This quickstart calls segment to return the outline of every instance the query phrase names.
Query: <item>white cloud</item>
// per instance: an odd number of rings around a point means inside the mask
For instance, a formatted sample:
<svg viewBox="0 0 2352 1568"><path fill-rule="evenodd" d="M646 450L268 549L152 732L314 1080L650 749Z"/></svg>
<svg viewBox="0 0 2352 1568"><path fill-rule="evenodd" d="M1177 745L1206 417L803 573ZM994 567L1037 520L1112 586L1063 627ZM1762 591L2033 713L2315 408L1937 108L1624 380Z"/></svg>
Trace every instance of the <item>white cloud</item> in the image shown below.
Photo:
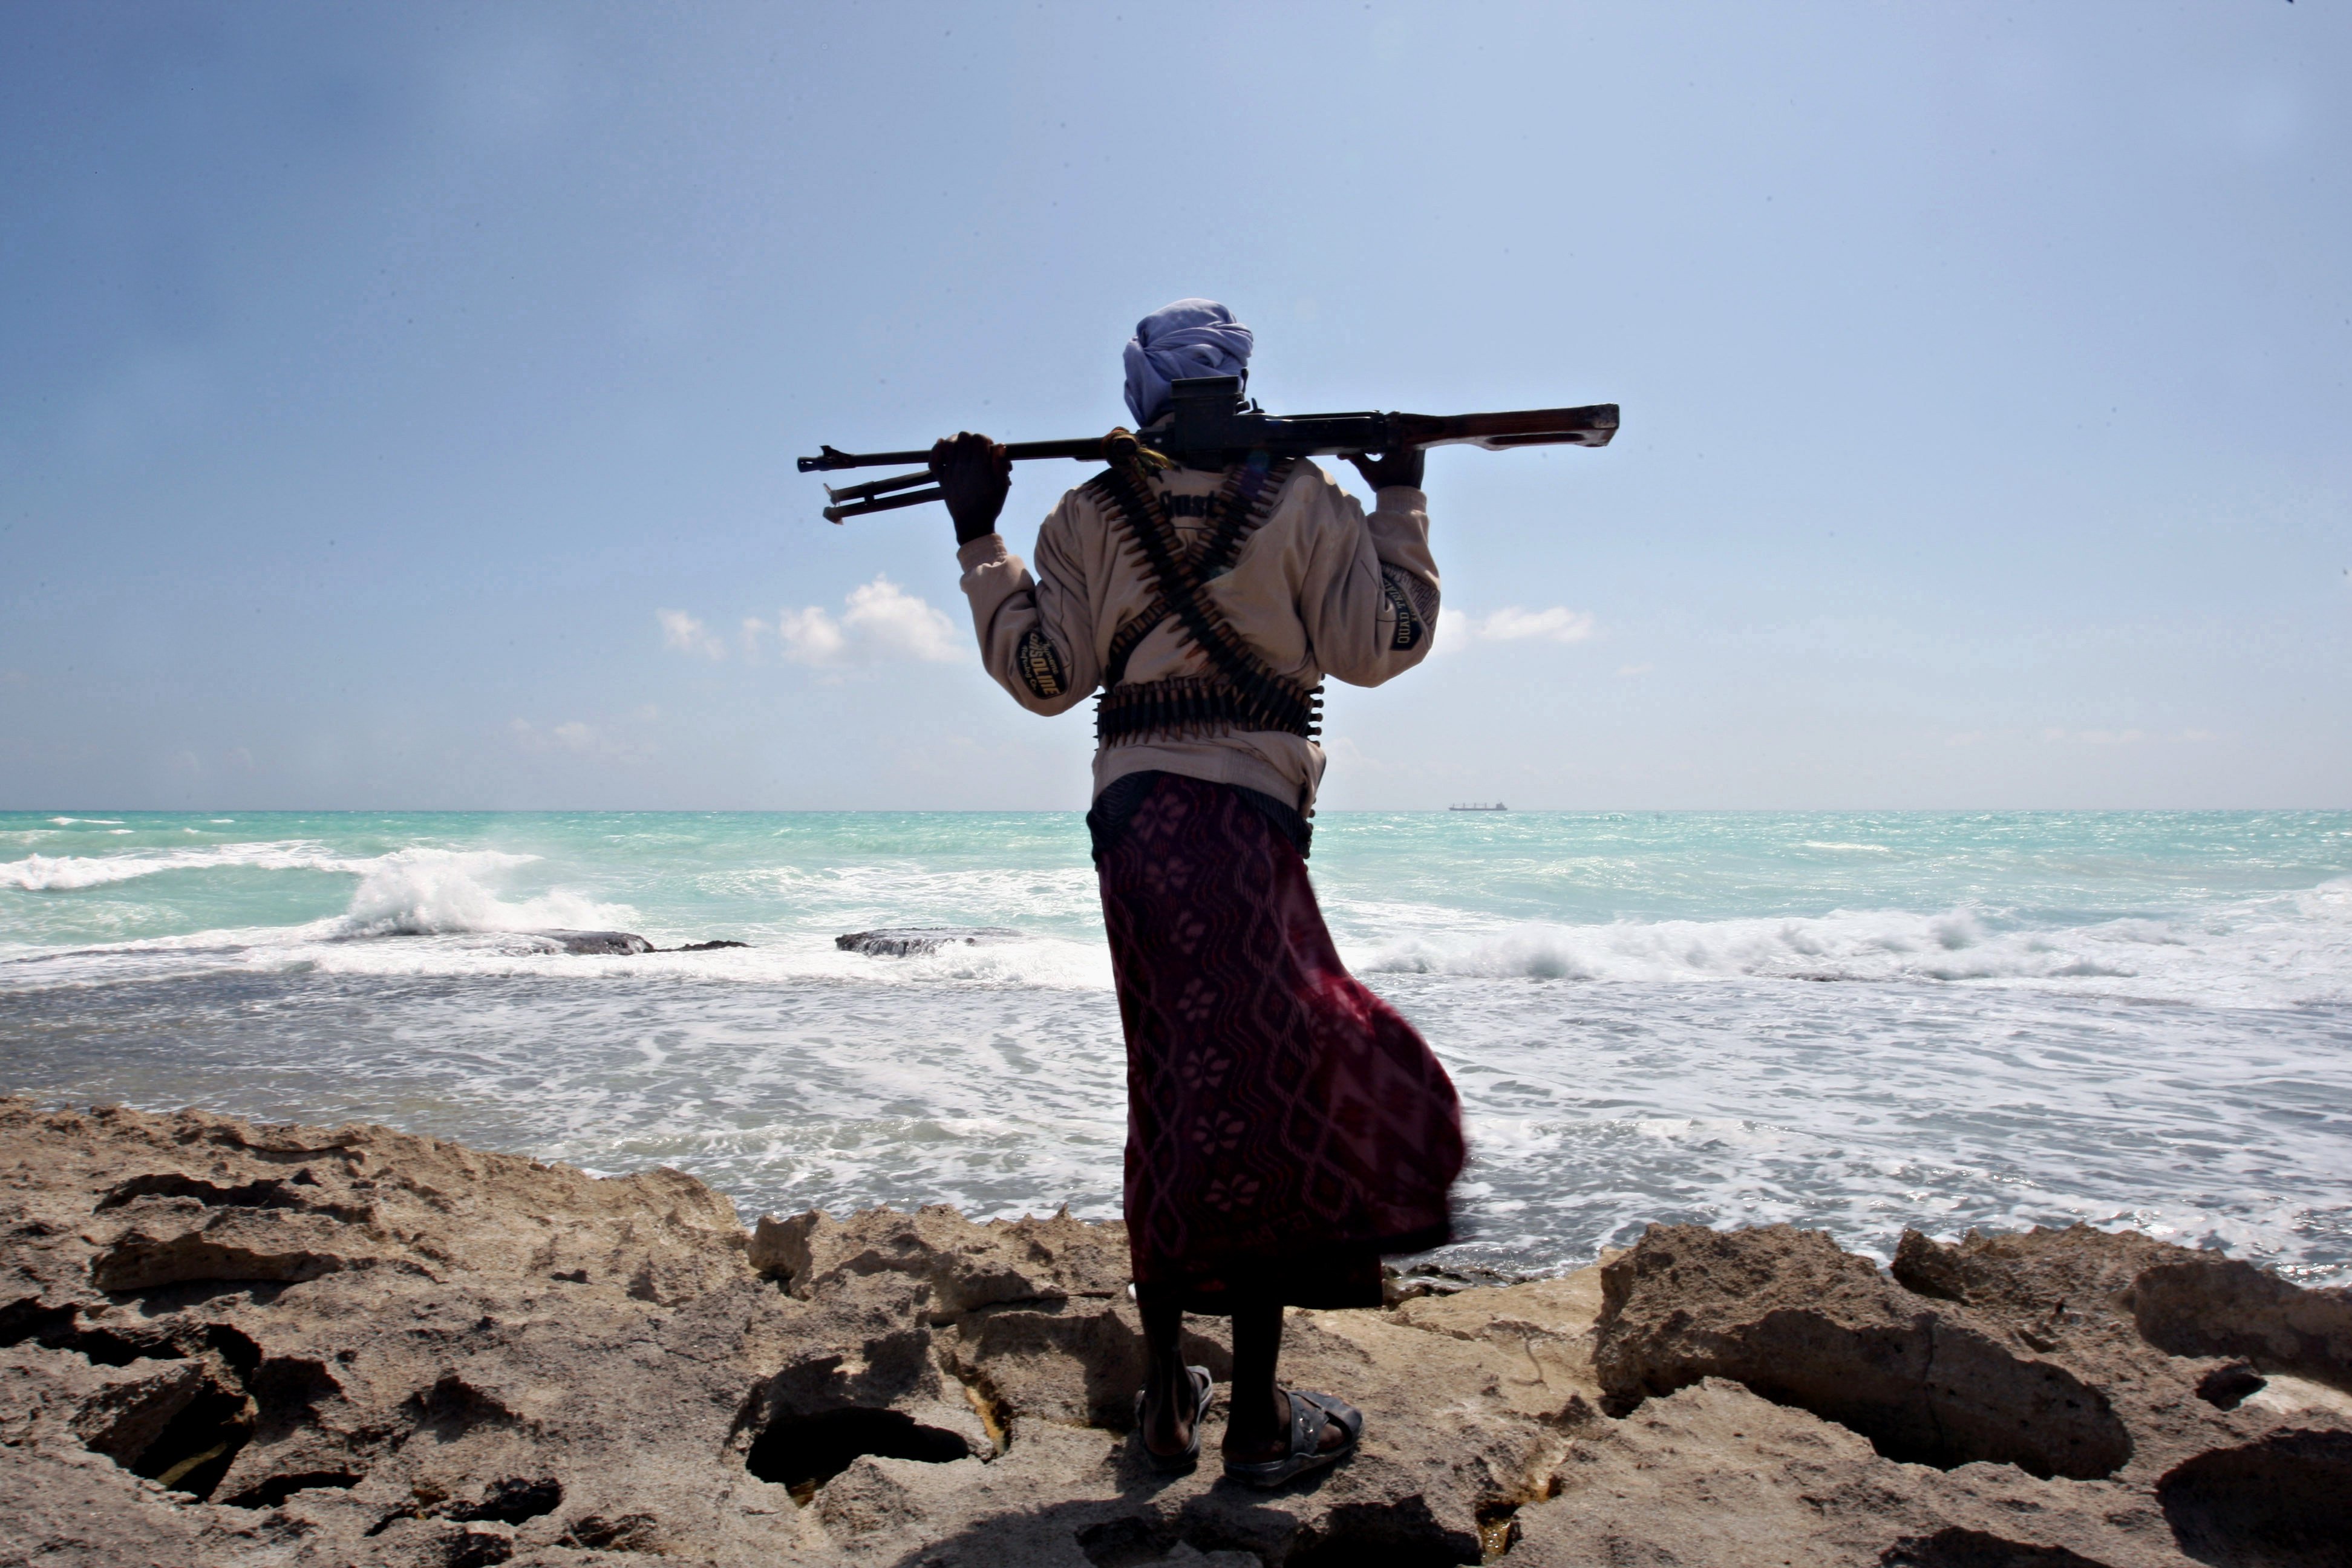
<svg viewBox="0 0 2352 1568"><path fill-rule="evenodd" d="M814 605L782 609L772 622L758 616L741 616L731 639L746 662L761 663L772 649L788 662L824 667L911 660L954 663L971 656L961 621L893 583L886 574L850 590L838 609ZM719 661L728 657L730 638L716 632L703 619L683 610L663 609L656 612L667 647Z"/></svg>
<svg viewBox="0 0 2352 1568"><path fill-rule="evenodd" d="M942 612L878 575L875 581L853 590L847 596L847 608L843 619L845 627L878 650L932 662L949 662L961 658L962 648L953 622Z"/></svg>
<svg viewBox="0 0 2352 1568"><path fill-rule="evenodd" d="M1599 633L1597 619L1591 613L1558 606L1537 610L1510 605L1484 616L1464 612L1452 612L1440 621L1439 647L1462 647L1474 643L1537 640L1570 644L1589 640ZM1620 673L1638 673L1635 668Z"/></svg>
<svg viewBox="0 0 2352 1568"><path fill-rule="evenodd" d="M525 752L542 754L562 752L586 757L599 757L634 763L652 755L653 748L645 742L614 732L613 729L573 719L544 726L519 717L510 720L510 731L517 745ZM630 719L642 723L658 716L657 709L641 708Z"/></svg>
<svg viewBox="0 0 2352 1568"><path fill-rule="evenodd" d="M713 635L700 619L683 610L661 609L656 612L667 647L717 660L724 658L725 648L719 638Z"/></svg>
<svg viewBox="0 0 2352 1568"><path fill-rule="evenodd" d="M2071 731L2060 727L2045 727L2042 731L2042 740L2053 742L2070 742L2092 745L2126 745L2140 743L2149 738L2145 731L2136 729L2122 730L2091 729Z"/></svg>
<svg viewBox="0 0 2352 1568"><path fill-rule="evenodd" d="M819 665L909 658L946 663L965 658L964 642L956 623L943 612L890 582L885 575L850 591L838 616L817 605L780 612L774 629L784 657L793 662Z"/></svg>
<svg viewBox="0 0 2352 1568"><path fill-rule="evenodd" d="M1566 643L1586 640L1598 631L1594 616L1559 605L1534 612L1512 605L1494 612L1477 623L1476 638L1488 641L1538 639Z"/></svg>
<svg viewBox="0 0 2352 1568"><path fill-rule="evenodd" d="M2217 732L2195 728L2184 729L2175 733L2150 732L2137 728L2119 729L2087 729L2071 731L2059 727L2046 727L2040 733L2044 742L2098 746L2129 746L2151 742L2160 744L2173 742L2194 744L2210 743L2221 738Z"/></svg>
<svg viewBox="0 0 2352 1568"><path fill-rule="evenodd" d="M825 664L838 661L845 651L846 640L838 623L821 607L811 606L796 611L781 611L775 627L784 658L796 663Z"/></svg>

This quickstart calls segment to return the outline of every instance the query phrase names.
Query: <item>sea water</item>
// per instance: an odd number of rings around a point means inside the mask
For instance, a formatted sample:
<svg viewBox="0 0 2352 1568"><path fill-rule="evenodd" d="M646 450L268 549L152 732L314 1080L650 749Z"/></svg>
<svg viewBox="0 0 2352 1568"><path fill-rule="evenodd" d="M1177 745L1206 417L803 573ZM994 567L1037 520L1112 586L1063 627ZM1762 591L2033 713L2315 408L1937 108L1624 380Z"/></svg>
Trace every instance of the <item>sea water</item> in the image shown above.
<svg viewBox="0 0 2352 1568"><path fill-rule="evenodd" d="M2352 1279L2352 814L1326 814L1309 866L1343 956L1423 1031L1462 1089L1473 1159L1460 1189L1461 1261L1523 1272L1574 1268L1654 1221L1805 1224L1883 1258L1906 1226L1938 1236L2084 1220L2230 1251L2316 1283ZM1123 1054L1083 822L1055 814L272 815L96 812L0 815L0 1086L49 1103L124 1102L325 1124L358 1119L615 1173L671 1163L731 1194L743 1214L950 1202L976 1215L1118 1213L1124 1113ZM1013 927L1021 940L901 959L841 952L837 934L907 923ZM724 938L749 947L619 957L565 954L528 932L624 928L666 946Z"/></svg>

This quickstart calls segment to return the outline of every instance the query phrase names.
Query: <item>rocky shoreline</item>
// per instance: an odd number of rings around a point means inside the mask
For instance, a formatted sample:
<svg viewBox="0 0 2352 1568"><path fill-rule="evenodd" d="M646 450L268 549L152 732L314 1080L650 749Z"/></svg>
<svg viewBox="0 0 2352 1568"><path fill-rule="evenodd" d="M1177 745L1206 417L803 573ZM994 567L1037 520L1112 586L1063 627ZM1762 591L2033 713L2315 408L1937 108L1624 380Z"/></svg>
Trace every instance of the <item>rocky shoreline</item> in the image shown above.
<svg viewBox="0 0 2352 1568"><path fill-rule="evenodd" d="M1432 1564L1853 1564L1888 1568L2308 1568L2352 1563L2352 1292L2305 1289L2219 1255L2082 1227L1941 1244L1907 1235L1890 1273L1811 1231L1654 1226L1633 1250L1568 1278L1421 1295L1384 1310L1293 1314L1285 1374L1367 1410L1365 1449L1348 1466L1271 1495L1146 1469L1125 1437L1142 1354L1119 1228L1059 1217L974 1225L948 1208L765 1219L746 1234L724 1197L671 1170L614 1179L373 1127L265 1127L204 1113L56 1112L0 1100L0 1563L227 1565L791 1564L1292 1567ZM1211 1320L1197 1320L1196 1356L1223 1380L1230 1360Z"/></svg>

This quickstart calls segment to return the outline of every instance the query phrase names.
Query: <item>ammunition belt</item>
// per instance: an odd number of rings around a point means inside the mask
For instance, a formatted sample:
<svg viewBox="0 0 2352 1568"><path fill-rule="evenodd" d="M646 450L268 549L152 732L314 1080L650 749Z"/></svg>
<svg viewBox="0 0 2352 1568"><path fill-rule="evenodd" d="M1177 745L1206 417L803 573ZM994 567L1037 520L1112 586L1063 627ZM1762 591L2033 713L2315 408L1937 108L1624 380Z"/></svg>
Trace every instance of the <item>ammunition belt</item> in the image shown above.
<svg viewBox="0 0 2352 1568"><path fill-rule="evenodd" d="M1202 590L1206 582L1229 571L1243 544L1268 518L1297 460L1255 453L1230 470L1209 511L1214 520L1200 552L1186 552L1148 480L1131 437L1125 444L1107 440L1114 462L1085 488L1118 527L1121 550L1150 574L1159 593L1150 605L1114 634L1097 710L1097 742L1106 745L1162 734L1198 737L1243 731L1278 731L1311 739L1319 733L1321 694L1275 673L1242 639ZM1199 649L1213 668L1209 675L1132 685L1122 680L1128 659L1148 632L1172 615L1180 641Z"/></svg>
<svg viewBox="0 0 2352 1568"><path fill-rule="evenodd" d="M1141 641L1167 617L1169 606L1165 596L1155 596L1134 616L1117 628L1108 651L1102 684L1106 692L1122 683L1129 662Z"/></svg>
<svg viewBox="0 0 2352 1568"><path fill-rule="evenodd" d="M1240 549L1266 520L1297 459L1285 459L1277 465L1257 455L1259 460L1237 464L1229 468L1220 490L1210 497L1159 497L1163 516L1172 510L1193 513L1192 506L1178 507L1174 503L1198 503L1196 515L1211 520L1205 544L1192 559L1193 581L1203 584L1229 571ZM1129 660L1140 643L1171 613L1167 596L1159 594L1134 616L1116 629L1108 653L1102 686L1107 689L1122 683Z"/></svg>
<svg viewBox="0 0 2352 1568"><path fill-rule="evenodd" d="M1298 728L1271 721L1215 675L1122 684L1103 692L1097 700L1097 743L1107 746L1150 739L1203 739L1244 731L1278 729L1312 739L1319 728L1321 696L1317 690L1305 698L1306 722Z"/></svg>

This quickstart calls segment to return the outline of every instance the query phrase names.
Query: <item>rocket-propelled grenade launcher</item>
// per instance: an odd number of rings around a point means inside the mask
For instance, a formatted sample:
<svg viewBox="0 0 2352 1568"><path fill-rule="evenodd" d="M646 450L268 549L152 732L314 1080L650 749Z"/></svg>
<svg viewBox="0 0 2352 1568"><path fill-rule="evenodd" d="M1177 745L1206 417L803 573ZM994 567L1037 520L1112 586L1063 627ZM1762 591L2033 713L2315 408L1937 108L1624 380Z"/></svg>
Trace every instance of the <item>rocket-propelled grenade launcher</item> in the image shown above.
<svg viewBox="0 0 2352 1568"><path fill-rule="evenodd" d="M1170 413L1136 435L1148 448L1179 460L1231 459L1258 450L1277 458L1370 453L1454 444L1472 444L1491 450L1557 445L1603 447L1619 428L1619 405L1608 404L1565 408L1449 416L1375 412L1286 416L1269 416L1244 399L1238 377L1202 377L1172 382ZM829 521L941 500L926 449L854 455L825 446L819 455L797 459L802 473L880 466L924 465L919 471L826 489L832 503L823 510ZM1006 455L1013 461L1055 458L1103 462L1107 437L1005 445Z"/></svg>

